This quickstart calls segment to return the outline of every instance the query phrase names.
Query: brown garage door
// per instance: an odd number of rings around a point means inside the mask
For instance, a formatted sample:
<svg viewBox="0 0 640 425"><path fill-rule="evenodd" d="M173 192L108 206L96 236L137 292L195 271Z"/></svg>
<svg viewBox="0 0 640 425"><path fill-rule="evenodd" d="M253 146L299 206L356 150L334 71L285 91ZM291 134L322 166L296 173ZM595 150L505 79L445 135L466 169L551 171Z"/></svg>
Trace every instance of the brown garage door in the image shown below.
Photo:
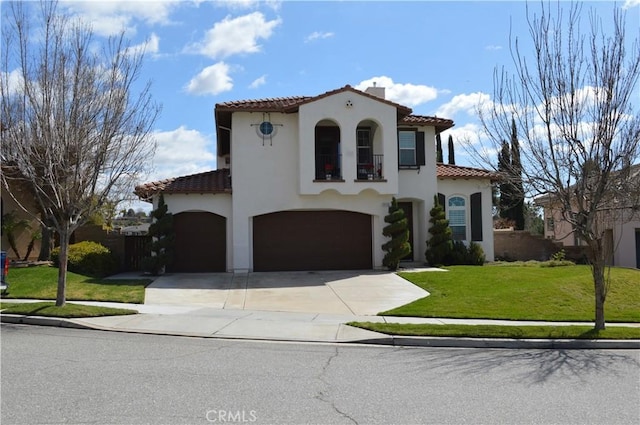
<svg viewBox="0 0 640 425"><path fill-rule="evenodd" d="M253 220L253 254L255 271L327 270L372 269L371 215L344 211L286 211L257 216Z"/></svg>
<svg viewBox="0 0 640 425"><path fill-rule="evenodd" d="M226 218L212 213L204 212L185 212L174 215L174 228L175 238L173 264L169 269L173 272L226 272Z"/></svg>

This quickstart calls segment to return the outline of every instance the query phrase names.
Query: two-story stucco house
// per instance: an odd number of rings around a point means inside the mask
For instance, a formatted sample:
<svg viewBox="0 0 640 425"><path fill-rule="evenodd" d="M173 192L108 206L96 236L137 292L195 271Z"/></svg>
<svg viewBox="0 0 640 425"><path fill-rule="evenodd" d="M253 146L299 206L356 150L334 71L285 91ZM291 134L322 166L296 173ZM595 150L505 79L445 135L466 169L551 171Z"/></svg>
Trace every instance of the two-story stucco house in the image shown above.
<svg viewBox="0 0 640 425"><path fill-rule="evenodd" d="M602 232L604 247L608 256L607 263L614 266L640 269L640 208L634 203L638 196L638 191L624 199L616 200L605 204L597 216L595 228ZM554 241L565 247L587 247L586 242L580 239L574 231L572 224L564 218L558 201L554 199L553 193L536 198L535 203L543 207L545 224L544 231L545 237ZM635 187L640 189L640 164L631 165L628 178L633 182Z"/></svg>
<svg viewBox="0 0 640 425"><path fill-rule="evenodd" d="M408 215L413 253L406 260L424 262L430 212L436 195L444 204L455 238L481 244L489 261L493 260L491 189L492 174L484 170L436 163L435 135L455 125L450 119L413 115L411 109L385 99L383 87L372 87L364 92L347 86L320 95L226 102L215 105L218 170L139 185L135 191L141 198L155 201L161 192L173 215L176 238L173 272L359 269L381 268L384 253L380 246L387 240L381 233L392 196L396 198Z"/></svg>

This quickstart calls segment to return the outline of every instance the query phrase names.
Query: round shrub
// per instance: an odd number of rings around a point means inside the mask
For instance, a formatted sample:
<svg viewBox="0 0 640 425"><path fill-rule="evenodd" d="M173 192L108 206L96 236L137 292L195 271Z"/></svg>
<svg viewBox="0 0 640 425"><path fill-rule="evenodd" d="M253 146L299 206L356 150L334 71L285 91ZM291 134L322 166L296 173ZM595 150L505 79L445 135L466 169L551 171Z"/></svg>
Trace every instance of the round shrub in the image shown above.
<svg viewBox="0 0 640 425"><path fill-rule="evenodd" d="M116 272L118 267L116 258L112 254L108 248L96 242L88 241L84 241L78 243L69 245L68 252L68 260L67 269L72 272L88 276L97 277L102 277L107 276ZM60 248L56 247L52 252L51 256L54 266L59 267L59 254Z"/></svg>

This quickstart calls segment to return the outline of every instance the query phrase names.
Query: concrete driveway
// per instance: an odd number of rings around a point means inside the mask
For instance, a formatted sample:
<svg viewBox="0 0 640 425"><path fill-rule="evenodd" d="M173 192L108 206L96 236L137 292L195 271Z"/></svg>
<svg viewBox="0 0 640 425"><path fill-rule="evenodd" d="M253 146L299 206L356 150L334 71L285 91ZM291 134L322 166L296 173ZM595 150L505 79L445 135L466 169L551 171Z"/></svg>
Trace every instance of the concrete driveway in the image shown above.
<svg viewBox="0 0 640 425"><path fill-rule="evenodd" d="M145 294L145 304L164 305L191 305L224 309L292 312L349 315L374 315L382 311L388 310L427 296L427 292L392 273L371 271L318 271L316 272L261 272L244 274L222 273L167 274L160 277L147 287Z"/></svg>

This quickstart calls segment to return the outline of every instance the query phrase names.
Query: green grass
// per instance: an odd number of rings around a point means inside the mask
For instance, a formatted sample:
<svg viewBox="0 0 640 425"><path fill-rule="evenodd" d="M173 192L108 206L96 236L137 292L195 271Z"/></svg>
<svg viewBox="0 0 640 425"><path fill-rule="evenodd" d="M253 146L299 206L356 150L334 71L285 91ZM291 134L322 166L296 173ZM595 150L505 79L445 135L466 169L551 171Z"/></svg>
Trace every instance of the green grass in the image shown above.
<svg viewBox="0 0 640 425"><path fill-rule="evenodd" d="M424 336L468 337L473 338L501 338L524 339L640 339L640 328L620 327L609 327L602 331L597 331L588 326L509 326L487 325L444 325L422 324L377 323L367 322L351 322L349 325L373 331L391 335Z"/></svg>
<svg viewBox="0 0 640 425"><path fill-rule="evenodd" d="M398 316L499 319L513 320L576 321L594 321L594 293L590 267L584 266L548 267L513 265L506 264L478 266L450 266L447 272L398 273L404 278L429 292L431 295L406 305L381 313L386 316ZM640 322L640 270L611 268L611 284L605 306L605 320L612 322Z"/></svg>
<svg viewBox="0 0 640 425"><path fill-rule="evenodd" d="M152 281L148 279L130 280L122 280L100 279L89 277L74 273L68 271L67 276L66 299L70 301L75 300L107 301L116 302L135 303L140 304L144 302L144 289ZM39 267L15 268L10 269L7 278L9 285L8 293L2 296L6 299L15 298L22 299L27 298L32 299L55 300L57 288L57 277L58 269L50 266L37 266Z"/></svg>
<svg viewBox="0 0 640 425"><path fill-rule="evenodd" d="M3 314L12 314L34 316L66 318L78 318L110 316L136 314L138 312L133 310L84 305L78 304L68 303L63 307L56 307L54 302L18 303L7 303L3 302L0 305Z"/></svg>

